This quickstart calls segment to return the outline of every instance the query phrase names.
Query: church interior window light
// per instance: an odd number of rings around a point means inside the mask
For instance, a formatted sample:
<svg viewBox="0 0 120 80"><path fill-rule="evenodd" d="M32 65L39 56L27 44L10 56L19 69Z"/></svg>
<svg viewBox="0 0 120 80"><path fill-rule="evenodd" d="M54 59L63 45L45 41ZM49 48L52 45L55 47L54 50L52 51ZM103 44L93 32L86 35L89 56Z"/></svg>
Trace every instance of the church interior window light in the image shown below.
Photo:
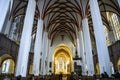
<svg viewBox="0 0 120 80"><path fill-rule="evenodd" d="M118 18L116 14L112 14L111 19L112 17L112 21L114 28L114 32L116 36L115 38L116 40L120 40L120 24Z"/></svg>

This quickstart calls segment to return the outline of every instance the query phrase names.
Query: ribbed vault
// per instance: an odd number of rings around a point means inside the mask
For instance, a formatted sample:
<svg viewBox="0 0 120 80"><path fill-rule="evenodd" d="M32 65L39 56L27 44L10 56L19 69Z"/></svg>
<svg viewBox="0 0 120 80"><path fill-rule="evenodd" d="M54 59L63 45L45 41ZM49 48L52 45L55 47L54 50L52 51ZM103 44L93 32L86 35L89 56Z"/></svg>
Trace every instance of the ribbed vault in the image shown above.
<svg viewBox="0 0 120 80"><path fill-rule="evenodd" d="M78 14L80 13L75 6L75 5L67 0L55 0L57 1L53 0L55 1L53 3L52 0L51 0L51 4L50 2L48 6L49 6L45 11L44 16L49 18L47 22L49 23L46 25L46 29L49 34L48 36L50 39L54 39L55 36L59 35L59 33L63 32L67 34L69 37L71 41L75 41L75 40L77 36L76 33L78 29L79 31L79 22L78 15L80 19L81 16Z"/></svg>
<svg viewBox="0 0 120 80"><path fill-rule="evenodd" d="M35 24L33 28L33 34L36 33L36 26L38 17L42 18L44 21L44 30L48 32L48 38L54 41L54 38L60 34L60 33L64 33L68 35L69 38L73 43L76 42L77 36L78 36L77 32L82 29L81 22L84 17L87 17L89 22L90 32L90 33L93 33L93 28L92 21L90 13L89 0L36 0L37 4L35 15L35 20L34 24ZM103 22L104 26L105 24L110 31L109 22L107 19L106 13L104 12L113 12L117 14L120 18L120 8L117 2L117 0L98 0L100 9ZM25 15L27 5L28 1L29 0L14 0L14 3L11 14L12 16L16 17L20 15ZM94 34L90 34L92 35Z"/></svg>

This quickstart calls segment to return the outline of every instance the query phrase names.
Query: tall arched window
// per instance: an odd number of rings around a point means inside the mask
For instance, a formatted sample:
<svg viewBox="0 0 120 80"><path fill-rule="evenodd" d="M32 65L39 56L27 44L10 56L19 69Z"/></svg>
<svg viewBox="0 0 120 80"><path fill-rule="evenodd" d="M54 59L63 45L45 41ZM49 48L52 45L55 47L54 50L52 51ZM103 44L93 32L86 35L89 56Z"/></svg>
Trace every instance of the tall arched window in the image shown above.
<svg viewBox="0 0 120 80"><path fill-rule="evenodd" d="M106 39L107 46L109 46L111 44L109 36L109 32L108 28L104 25L104 32Z"/></svg>
<svg viewBox="0 0 120 80"><path fill-rule="evenodd" d="M120 25L117 15L113 13L111 17L112 19L113 26L115 35L116 35L115 38L116 40L120 40Z"/></svg>

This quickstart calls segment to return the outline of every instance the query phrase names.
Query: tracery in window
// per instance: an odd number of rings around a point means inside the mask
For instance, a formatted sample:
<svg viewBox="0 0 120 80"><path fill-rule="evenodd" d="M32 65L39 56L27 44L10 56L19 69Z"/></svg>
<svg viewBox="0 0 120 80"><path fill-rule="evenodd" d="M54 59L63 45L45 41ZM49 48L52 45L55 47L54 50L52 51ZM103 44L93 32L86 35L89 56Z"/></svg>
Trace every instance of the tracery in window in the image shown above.
<svg viewBox="0 0 120 80"><path fill-rule="evenodd" d="M104 32L106 39L107 46L108 46L112 43L110 43L109 32L108 28L104 25Z"/></svg>
<svg viewBox="0 0 120 80"><path fill-rule="evenodd" d="M111 17L112 19L113 26L114 30L114 32L116 36L116 38L115 36L116 40L120 40L120 25L117 15L113 13Z"/></svg>

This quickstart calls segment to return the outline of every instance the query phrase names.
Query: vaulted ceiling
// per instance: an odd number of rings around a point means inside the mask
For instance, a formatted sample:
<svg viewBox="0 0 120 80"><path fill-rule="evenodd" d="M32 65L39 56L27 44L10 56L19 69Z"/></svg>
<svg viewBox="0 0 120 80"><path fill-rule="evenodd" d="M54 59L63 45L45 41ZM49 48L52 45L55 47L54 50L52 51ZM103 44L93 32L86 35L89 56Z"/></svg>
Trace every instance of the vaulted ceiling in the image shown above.
<svg viewBox="0 0 120 80"><path fill-rule="evenodd" d="M36 0L37 4L35 15L35 23L37 22L37 18L40 17L44 20L44 30L48 32L48 38L52 40L53 41L55 37L59 35L61 33L66 33L72 42L74 42L77 38L77 32L82 29L82 25L81 23L83 18L86 17L87 17L89 22L90 32L93 31L92 24L91 14L90 13L89 0ZM109 21L107 19L106 14L105 12L107 11L116 13L120 18L120 8L116 0L98 0L100 9L103 22L103 24L107 26L109 30ZM26 0L14 0L14 2L11 15L14 17L16 17L20 15L25 15L28 1ZM34 26L33 29L33 33L36 33L36 26Z"/></svg>

